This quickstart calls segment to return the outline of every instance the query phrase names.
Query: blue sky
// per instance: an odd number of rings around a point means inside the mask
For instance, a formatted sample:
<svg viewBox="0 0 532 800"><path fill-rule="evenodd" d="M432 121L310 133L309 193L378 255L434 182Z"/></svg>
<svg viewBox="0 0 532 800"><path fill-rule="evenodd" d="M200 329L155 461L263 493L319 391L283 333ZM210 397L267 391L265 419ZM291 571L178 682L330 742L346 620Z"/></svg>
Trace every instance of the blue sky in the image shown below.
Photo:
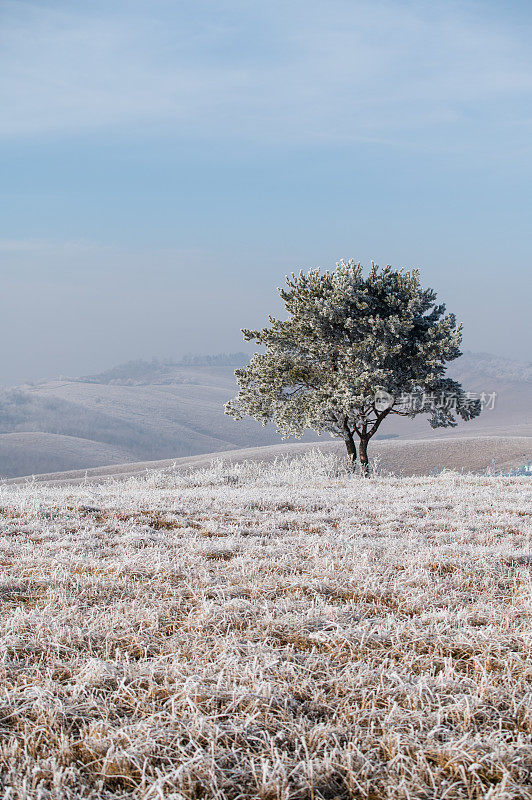
<svg viewBox="0 0 532 800"><path fill-rule="evenodd" d="M0 1L0 263L1 267L0 334L9 344L0 381L9 383L61 374L84 374L130 358L242 349L239 328L261 326L269 312L279 312L275 290L287 272L316 266L331 267L340 257L420 268L424 279L465 323L464 346L529 360L532 154L532 7L526 2L293 1L109 0L88 3Z"/></svg>

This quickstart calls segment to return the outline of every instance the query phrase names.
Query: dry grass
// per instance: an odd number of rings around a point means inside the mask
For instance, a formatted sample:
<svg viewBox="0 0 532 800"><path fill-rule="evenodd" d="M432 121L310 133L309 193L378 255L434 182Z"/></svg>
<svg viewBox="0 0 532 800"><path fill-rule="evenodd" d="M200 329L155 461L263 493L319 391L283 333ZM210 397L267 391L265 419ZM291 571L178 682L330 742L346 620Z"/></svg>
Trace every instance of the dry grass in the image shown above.
<svg viewBox="0 0 532 800"><path fill-rule="evenodd" d="M36 485L0 488L0 597L3 609L1 634L0 759L1 783L6 800L95 798L317 800L421 798L444 800L532 798L532 721L530 480L523 478L457 476L359 479L336 474L333 459L317 454L288 465L226 464L186 476L156 473L123 483L56 488Z"/></svg>

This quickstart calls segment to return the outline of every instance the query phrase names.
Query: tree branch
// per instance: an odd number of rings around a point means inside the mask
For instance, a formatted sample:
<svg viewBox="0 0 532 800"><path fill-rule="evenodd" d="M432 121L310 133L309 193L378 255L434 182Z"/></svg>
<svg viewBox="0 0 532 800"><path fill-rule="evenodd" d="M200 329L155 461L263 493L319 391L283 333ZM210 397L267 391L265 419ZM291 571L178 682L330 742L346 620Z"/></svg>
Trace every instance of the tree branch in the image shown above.
<svg viewBox="0 0 532 800"><path fill-rule="evenodd" d="M369 439L374 435L381 423L390 412L392 408L384 409L381 413L377 412L377 410L373 404L373 409L377 417L376 421L372 427L369 432Z"/></svg>

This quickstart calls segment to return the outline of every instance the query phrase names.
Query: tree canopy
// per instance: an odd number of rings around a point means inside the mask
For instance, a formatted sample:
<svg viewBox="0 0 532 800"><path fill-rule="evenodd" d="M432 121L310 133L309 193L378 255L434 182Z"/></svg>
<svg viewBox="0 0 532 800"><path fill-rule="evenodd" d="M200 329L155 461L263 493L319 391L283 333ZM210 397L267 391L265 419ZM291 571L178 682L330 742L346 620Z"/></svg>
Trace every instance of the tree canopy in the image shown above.
<svg viewBox="0 0 532 800"><path fill-rule="evenodd" d="M471 399L459 383L445 376L447 363L461 356L462 327L444 305L436 303L436 292L421 286L418 270L404 271L372 264L367 277L360 263L340 261L334 270L322 273L317 269L287 276L285 288L278 289L288 314L284 321L269 316L269 325L261 330L243 330L244 339L263 347L265 352L255 354L248 365L235 371L239 390L237 397L226 405L226 412L238 420L247 414L263 422L273 421L284 438L302 435L305 430L327 431L344 439L351 461L356 462L355 436L359 438L359 458L365 472L368 466L367 444L387 416L393 414L411 417L426 413L433 428L455 426L459 417L467 421L481 413L480 401Z"/></svg>

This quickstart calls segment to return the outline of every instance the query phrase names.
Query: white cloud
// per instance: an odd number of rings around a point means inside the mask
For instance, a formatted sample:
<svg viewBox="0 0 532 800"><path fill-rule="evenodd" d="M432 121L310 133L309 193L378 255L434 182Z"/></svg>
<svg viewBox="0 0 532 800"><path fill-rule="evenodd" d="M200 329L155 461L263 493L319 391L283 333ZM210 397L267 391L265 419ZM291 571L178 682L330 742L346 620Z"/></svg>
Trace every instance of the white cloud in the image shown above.
<svg viewBox="0 0 532 800"><path fill-rule="evenodd" d="M425 6L413 3L347 1L268 3L268 13L255 4L223 3L216 7L205 0L174 5L154 2L132 6L131 13L110 3L104 12L80 3L76 8L32 3L4 3L0 50L0 101L4 110L0 123L0 137L11 137L134 127L165 127L175 135L273 142L346 142L363 139L419 141L428 130L435 144L444 139L446 130L473 130L477 124L516 129L530 125L522 101L532 91L532 57L513 28L497 26L447 4Z"/></svg>

